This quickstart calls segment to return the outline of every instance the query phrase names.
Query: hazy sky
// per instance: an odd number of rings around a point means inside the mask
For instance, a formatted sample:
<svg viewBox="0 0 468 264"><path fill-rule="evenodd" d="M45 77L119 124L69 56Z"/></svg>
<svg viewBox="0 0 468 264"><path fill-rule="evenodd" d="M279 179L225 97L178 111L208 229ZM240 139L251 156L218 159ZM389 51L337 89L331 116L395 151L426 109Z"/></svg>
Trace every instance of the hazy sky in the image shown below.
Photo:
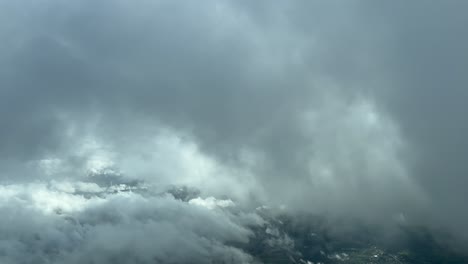
<svg viewBox="0 0 468 264"><path fill-rule="evenodd" d="M260 224L260 220L208 211L165 197L113 196L80 200L75 191L88 183L90 173L112 172L156 186L187 185L200 189L204 195L227 196L246 207L265 204L287 208L292 212L303 211L384 222L400 215L417 223L441 226L461 239L467 239L468 131L465 102L468 98L468 1L445 1L170 1L88 0L66 1L0 0L0 189L0 211L15 216L1 225L0 236L12 237L2 242L0 257L5 263L19 263L22 248L32 243L38 252L46 252L51 245L38 245L28 240L37 229L67 243L73 250L63 246L53 261L65 259L71 263L82 263L98 251L120 252L119 245L98 249L108 241L125 241L133 232L150 233L170 239L160 245L161 251L149 253L145 247L128 249L148 262L150 258L168 259L171 245L184 244L181 257L167 262L184 262L184 256L197 256L202 263L209 255L221 259L228 255L239 262L252 261L246 253L223 245L223 241L245 241L249 235L247 225ZM86 222L96 221L92 238L84 234L69 238L79 232L49 212L55 205ZM175 221L168 229L160 219L147 224L141 217L151 219L157 211L168 219L198 214L195 222ZM111 214L120 203L128 203L121 213L125 219L113 226L95 214ZM193 233L205 221L213 221L215 228L204 234ZM93 256L100 263L116 263L108 257ZM206 236L214 238L207 245L199 241ZM58 187L64 185L76 186L70 192ZM31 214L35 216L34 224L24 223ZM45 261L47 254L37 253Z"/></svg>

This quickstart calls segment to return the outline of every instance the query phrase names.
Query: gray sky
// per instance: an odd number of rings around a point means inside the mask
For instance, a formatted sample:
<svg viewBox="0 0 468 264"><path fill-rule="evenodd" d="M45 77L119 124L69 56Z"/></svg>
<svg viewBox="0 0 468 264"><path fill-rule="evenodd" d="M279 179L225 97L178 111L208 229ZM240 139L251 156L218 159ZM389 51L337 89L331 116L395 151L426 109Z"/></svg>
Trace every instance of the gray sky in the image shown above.
<svg viewBox="0 0 468 264"><path fill-rule="evenodd" d="M465 101L468 97L468 31L467 2L463 1L258 1L109 1L0 0L0 159L2 188L54 181L86 181L89 173L110 170L131 178L162 186L176 184L192 185L210 195L228 195L247 205L267 204L300 210L381 221L402 214L414 221L443 227L463 239L468 238L468 219L466 187L468 183L468 146Z"/></svg>

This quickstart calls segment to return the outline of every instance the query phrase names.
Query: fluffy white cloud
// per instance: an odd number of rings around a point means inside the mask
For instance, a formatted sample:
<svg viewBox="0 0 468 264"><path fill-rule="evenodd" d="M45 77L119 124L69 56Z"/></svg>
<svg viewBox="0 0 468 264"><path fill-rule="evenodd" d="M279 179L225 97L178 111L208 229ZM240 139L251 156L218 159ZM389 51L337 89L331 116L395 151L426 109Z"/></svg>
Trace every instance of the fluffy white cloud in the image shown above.
<svg viewBox="0 0 468 264"><path fill-rule="evenodd" d="M230 263L253 263L255 259L242 250L233 246L228 243L247 243L252 234L249 228L263 224L257 215L236 214L223 210L207 210L202 207L174 199L170 194L151 195L139 194L135 192L105 192L86 197L69 186L75 186L82 191L89 191L92 184L79 182L68 183L34 184L1 186L0 210L6 215L1 220L0 234L1 238L0 259L2 263L150 263L158 262L171 263L193 262L208 263L215 261Z"/></svg>

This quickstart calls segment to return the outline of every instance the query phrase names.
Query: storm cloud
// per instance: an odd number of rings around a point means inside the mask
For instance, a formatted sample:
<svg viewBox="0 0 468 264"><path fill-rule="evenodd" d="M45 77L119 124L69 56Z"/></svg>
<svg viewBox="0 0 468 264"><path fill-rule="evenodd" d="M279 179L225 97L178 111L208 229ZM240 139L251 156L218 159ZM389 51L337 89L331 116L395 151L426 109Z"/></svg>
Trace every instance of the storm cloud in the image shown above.
<svg viewBox="0 0 468 264"><path fill-rule="evenodd" d="M170 263L181 263L193 257L201 262L213 259L237 263L256 261L250 255L226 242L247 243L251 235L247 227L228 212L199 211L189 204L167 197L144 197L137 194L95 196L76 203L99 204L74 216L84 222L97 221L88 231L55 213L36 212L29 196L39 191L50 193L50 182L94 182L95 175L110 175L148 184L161 191L168 186L190 186L199 189L205 197L230 197L243 209L264 205L281 208L291 213L306 212L387 224L396 218L445 230L461 241L468 239L466 201L465 187L468 182L466 124L464 116L467 79L468 18L464 14L468 6L463 1L435 2L314 1L131 1L7 1L0 1L0 173L3 191L1 211L18 217L3 225L2 234L11 234L1 255L14 264L25 246L14 232L33 240L27 245L41 252L35 257L83 263L113 261L110 257L93 255L98 251L116 255L124 248L145 263L158 259ZM50 246L35 237L33 229L45 228L64 241L61 256L47 253ZM176 222L168 226L153 218L161 213L165 223L191 214L196 223ZM115 223L91 218L122 208ZM194 233L210 220L217 229L204 234ZM169 257L173 245L182 245L183 253ZM31 225L17 219L29 218L31 214L41 214ZM43 206L51 206L61 197L49 197ZM161 250L150 253L149 245ZM139 263L134 258L121 263ZM126 240L142 243L134 246Z"/></svg>

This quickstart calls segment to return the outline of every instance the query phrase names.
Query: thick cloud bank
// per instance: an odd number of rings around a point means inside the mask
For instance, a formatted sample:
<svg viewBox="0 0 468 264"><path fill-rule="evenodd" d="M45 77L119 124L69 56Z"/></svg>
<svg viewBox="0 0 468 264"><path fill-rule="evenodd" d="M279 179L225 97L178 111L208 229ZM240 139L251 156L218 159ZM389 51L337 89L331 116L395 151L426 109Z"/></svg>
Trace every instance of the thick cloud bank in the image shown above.
<svg viewBox="0 0 468 264"><path fill-rule="evenodd" d="M405 2L377 3L373 1L205 1L201 2L104 0L100 1L0 0L0 161L1 213L12 217L2 219L0 256L8 263L63 263L117 263L133 263L207 261L246 263L260 261L243 250L254 234L255 218L247 213L260 206L278 208L291 215L306 213L338 219L353 219L386 227L397 221L419 225L451 234L457 245L463 245L468 238L468 211L464 209L467 199L465 187L468 183L466 124L464 118L467 78L468 21L465 2ZM160 194L175 186L195 187L204 198L183 201ZM101 190L102 186L117 188L122 181L133 186L149 185L149 193ZM229 211L233 203L239 212Z"/></svg>
<svg viewBox="0 0 468 264"><path fill-rule="evenodd" d="M247 263L253 263L253 259L250 255L235 247L225 243L247 243L252 234L248 227L260 226L263 220L255 214L234 214L222 209L225 204L235 206L232 202L218 200L219 206L204 206L203 198L197 198L198 203L193 204L177 200L170 194L151 195L147 193L138 193L120 190L115 192L107 188L103 188L94 183L74 182L54 182L47 184L10 185L1 187L2 194L0 207L5 216L1 221L0 233L2 237L0 251L0 259L2 263L159 263Z"/></svg>

